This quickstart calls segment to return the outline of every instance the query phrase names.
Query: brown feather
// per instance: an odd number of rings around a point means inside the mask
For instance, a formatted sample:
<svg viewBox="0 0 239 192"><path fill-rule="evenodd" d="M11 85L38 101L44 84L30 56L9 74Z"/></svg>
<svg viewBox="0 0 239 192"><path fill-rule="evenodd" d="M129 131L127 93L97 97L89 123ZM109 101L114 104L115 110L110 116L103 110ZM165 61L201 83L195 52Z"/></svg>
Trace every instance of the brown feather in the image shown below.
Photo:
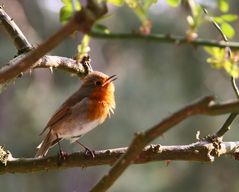
<svg viewBox="0 0 239 192"><path fill-rule="evenodd" d="M55 134L50 130L45 138L39 146L39 149L38 149L36 154L35 157L41 157L46 155L50 147L54 146L57 143L58 139L56 135L57 134Z"/></svg>
<svg viewBox="0 0 239 192"><path fill-rule="evenodd" d="M46 126L41 133L42 135L48 128L49 130L45 138L39 146L36 157L45 156L49 149L62 139L71 139L72 137L85 134L103 122L109 114L109 113L113 111L115 107L114 90L114 86L111 82L116 79L112 76L110 77L100 72L92 72L84 78L83 82L79 90L77 91L64 102L55 113L48 122ZM97 82L101 82L101 84L97 84Z"/></svg>
<svg viewBox="0 0 239 192"><path fill-rule="evenodd" d="M71 114L71 107L75 105L75 104L79 102L85 97L82 91L79 90L76 92L65 101L55 113L48 122L44 129L43 130L40 134L41 135L49 128L51 127L59 121L65 117Z"/></svg>

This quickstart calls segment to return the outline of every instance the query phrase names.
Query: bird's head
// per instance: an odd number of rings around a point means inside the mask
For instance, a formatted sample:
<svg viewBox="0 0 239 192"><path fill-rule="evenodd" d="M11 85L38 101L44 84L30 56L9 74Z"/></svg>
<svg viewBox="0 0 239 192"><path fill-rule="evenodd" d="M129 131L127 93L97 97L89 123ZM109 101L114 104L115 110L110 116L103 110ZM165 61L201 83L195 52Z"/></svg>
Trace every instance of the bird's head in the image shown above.
<svg viewBox="0 0 239 192"><path fill-rule="evenodd" d="M116 75L109 76L103 73L98 71L94 71L87 75L84 79L81 87L81 91L84 91L84 94L88 97L92 99L101 100L106 101L106 102L111 104L113 102L114 104L114 90L115 90L114 86L113 81L117 79Z"/></svg>

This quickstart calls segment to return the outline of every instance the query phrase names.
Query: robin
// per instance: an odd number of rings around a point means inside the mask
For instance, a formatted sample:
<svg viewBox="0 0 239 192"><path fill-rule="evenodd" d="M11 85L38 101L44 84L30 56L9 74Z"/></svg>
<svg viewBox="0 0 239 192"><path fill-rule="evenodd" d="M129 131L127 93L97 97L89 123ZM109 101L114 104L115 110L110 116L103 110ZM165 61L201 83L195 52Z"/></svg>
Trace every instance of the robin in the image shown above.
<svg viewBox="0 0 239 192"><path fill-rule="evenodd" d="M85 134L104 122L108 115L114 112L115 106L114 89L115 91L114 85L112 81L117 79L116 75L108 76L101 72L95 71L90 73L84 78L81 86L79 90L77 91L65 101L51 118L44 129L40 135L47 131L45 138L37 148L38 149L35 157L40 157L45 156L50 148L57 144L59 145L60 153L61 155L65 153L61 150L60 141L63 139L70 139L71 143L76 142L83 146L87 150L88 150L92 153L89 149L80 143L79 143L78 139Z"/></svg>

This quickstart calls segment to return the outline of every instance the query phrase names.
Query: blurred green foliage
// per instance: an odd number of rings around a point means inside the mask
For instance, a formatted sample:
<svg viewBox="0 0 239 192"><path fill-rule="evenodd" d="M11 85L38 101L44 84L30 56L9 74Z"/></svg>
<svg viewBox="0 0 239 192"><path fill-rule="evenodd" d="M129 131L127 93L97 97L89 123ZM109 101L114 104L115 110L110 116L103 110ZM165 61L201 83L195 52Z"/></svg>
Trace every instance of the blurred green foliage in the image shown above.
<svg viewBox="0 0 239 192"><path fill-rule="evenodd" d="M163 44L159 42L153 42L130 40L125 41L105 39L106 40L92 39L89 43L93 69L116 75L120 78L115 82L117 108L114 115L103 124L82 138L81 142L95 150L127 146L131 141L135 132L148 129L172 113L194 100L206 95L215 95L220 102L234 97L228 74L223 71L214 69L206 63L208 55L201 47L196 48L189 45ZM49 118L62 102L80 86L80 80L67 74L57 70L52 74L47 70L34 70L33 75L25 75L0 95L0 143L13 153L13 157L34 157L35 147L40 143L41 139L38 135L46 124ZM133 165L125 172L110 190L114 192L128 191L149 192L193 191L197 192L210 191L224 191L237 192L239 188L237 177L239 171L237 162L229 156L219 159L213 164L194 163L173 161L167 166L165 162L158 162L141 165ZM78 191L83 192L88 191L109 169L108 165L83 169L77 168L38 173L1 175L0 181L1 191L37 191L55 191L59 192ZM60 28L59 17L59 10L67 4L59 4L60 0L29 1L5 0L5 9L16 22L32 43L36 44L43 41ZM148 7L145 17L152 22L152 32L185 35L188 25L185 18L192 14L190 8L184 4L175 8L169 7L166 1L160 1ZM198 129L202 136L216 132L221 127L227 116L212 117L198 116L190 119L173 128L154 142L166 145L183 144L188 144L196 141L195 135ZM127 33L138 30L142 23L128 6L119 4L119 7L109 6L110 15L98 23L106 27L112 32L118 32ZM82 36L78 35L69 38L50 54L72 57L77 53L77 47L81 42ZM0 58L2 65L15 56L16 50L5 34L0 30ZM213 27L211 23L204 21L196 31L200 37L222 40L219 34ZM207 7L211 14L220 16L221 12L216 5L220 2L225 7L225 3L230 6L230 14L238 14L239 5L238 1L220 1L214 0L214 5ZM224 140L238 140L239 132L236 121ZM71 152L80 150L79 146L64 141L62 145L65 151ZM48 155L56 154L58 148L53 148ZM239 34L235 33L234 39L238 39ZM238 20L232 26L238 25Z"/></svg>
<svg viewBox="0 0 239 192"><path fill-rule="evenodd" d="M60 22L64 23L68 21L73 15L74 11L80 10L81 8L81 6L80 1L65 0L61 0L63 4L63 6L60 10Z"/></svg>
<svg viewBox="0 0 239 192"><path fill-rule="evenodd" d="M223 49L215 47L205 47L205 49L211 57L207 59L207 62L211 64L214 68L218 69L222 68L229 73L232 77L237 78L239 77L239 69L237 64L238 60L238 52L234 52L230 53L230 57L228 60L228 50Z"/></svg>

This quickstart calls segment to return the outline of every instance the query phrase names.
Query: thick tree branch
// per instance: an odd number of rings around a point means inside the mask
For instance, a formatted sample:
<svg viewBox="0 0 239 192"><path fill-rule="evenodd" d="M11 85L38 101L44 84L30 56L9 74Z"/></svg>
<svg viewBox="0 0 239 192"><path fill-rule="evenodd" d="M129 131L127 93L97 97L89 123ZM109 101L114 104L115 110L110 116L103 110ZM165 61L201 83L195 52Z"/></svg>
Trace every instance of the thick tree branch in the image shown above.
<svg viewBox="0 0 239 192"><path fill-rule="evenodd" d="M187 37L171 35L167 34L150 34L145 36L145 35L131 33L127 34L123 33L107 33L91 32L89 35L92 37L100 39L120 40L141 40L157 42L169 43L180 44L190 44L197 47L198 46L202 46L217 47L222 48L229 47L233 50L235 50L239 49L239 43L237 42L229 42L214 40L207 40L198 38L191 41L188 41Z"/></svg>
<svg viewBox="0 0 239 192"><path fill-rule="evenodd" d="M89 156L82 152L73 153L68 156L64 161L59 164L59 157L55 156L44 158L37 159L35 158L14 158L9 155L9 158L6 165L0 163L0 174L11 173L24 173L62 169L76 167L87 167L103 165L111 165L120 158L121 155L126 153L127 147L120 148L97 151L95 153L95 157L93 158ZM150 162L168 160L172 160L206 162L212 162L216 159L213 152L215 149L212 143L202 141L187 145L164 146L158 145L152 145L146 146L142 152L139 155L132 163L137 164L144 164ZM221 148L217 151L219 155L231 154L233 155L238 153L239 141L235 142L225 142L221 143Z"/></svg>
<svg viewBox="0 0 239 192"><path fill-rule="evenodd" d="M86 72L86 68L83 66L88 64L86 63L90 61L88 61L83 60L81 63L77 63L76 60L70 58L57 56L45 55L35 62L33 67L34 69L39 68L52 68L52 69L56 68L64 71L69 72L78 76L81 77L85 76ZM25 54L21 54L21 55L15 58L8 63L9 66L13 65L23 58L24 56L25 58Z"/></svg>
<svg viewBox="0 0 239 192"><path fill-rule="evenodd" d="M30 52L22 59L17 62L13 65L3 67L0 71L0 84L3 84L14 78L22 72L24 72L29 69L33 66L35 62L55 47L68 36L74 32L74 31L78 30L84 33L88 33L90 30L94 22L99 18L105 14L107 10L104 3L102 6L101 6L94 1L92 0L88 0L88 3L86 7L82 7L82 9L74 15L72 19L56 33L34 50Z"/></svg>
<svg viewBox="0 0 239 192"><path fill-rule="evenodd" d="M133 140L128 149L126 153L121 156L115 163L113 167L110 169L109 173L104 176L94 187L91 191L97 192L102 191L106 191L117 179L134 160L140 154L144 147L156 138L161 135L166 131L178 124L187 118L194 115L202 114L207 115L211 115L222 114L225 109L226 111L231 107L235 108L235 103L231 105L230 103L226 104L215 104L213 101L213 97L206 97L196 102L187 106L162 121L158 124L144 132L138 133ZM239 111L239 106L236 106L237 110L232 112Z"/></svg>
<svg viewBox="0 0 239 192"><path fill-rule="evenodd" d="M42 68L50 68L51 70L55 69L59 69L70 73L78 76L81 78L82 78L88 74L92 70L89 57L84 57L81 62L77 62L76 60L64 57L56 56L45 55L38 60L37 61L31 69ZM7 65L12 66L10 65L15 65L20 60L24 57L25 57L25 54L22 54L18 56L10 61ZM15 81L16 78L14 78L7 82L4 82L6 83L0 85L0 94L4 89L4 88L11 84L11 83Z"/></svg>
<svg viewBox="0 0 239 192"><path fill-rule="evenodd" d="M181 146L166 146L154 145L144 148L147 144L159 135L192 115L202 114L209 115L217 115L233 111L235 112L239 112L239 102L234 102L222 104L215 104L212 97L205 97L199 101L187 106L163 120L157 125L145 132L137 135L128 149L124 148L100 151L96 151L96 157L86 156L82 153L77 153L71 154L60 166L59 164L57 156L37 159L33 158L14 158L9 154L0 152L0 161L6 163L6 166L2 165L0 167L0 173L13 172L29 172L46 170L79 166L83 167L92 166L115 163L112 170L116 168L116 172L113 172L113 179L115 173L120 174L123 167L127 166L131 163L144 163L152 161L165 160L177 160L200 161L213 161L215 156L214 154L218 155L232 153L236 156L239 142L229 142L221 143L219 148L215 146L213 142L206 141L200 141L191 145ZM106 189L105 185L99 189L103 190ZM117 169L117 167L120 161L120 165Z"/></svg>

